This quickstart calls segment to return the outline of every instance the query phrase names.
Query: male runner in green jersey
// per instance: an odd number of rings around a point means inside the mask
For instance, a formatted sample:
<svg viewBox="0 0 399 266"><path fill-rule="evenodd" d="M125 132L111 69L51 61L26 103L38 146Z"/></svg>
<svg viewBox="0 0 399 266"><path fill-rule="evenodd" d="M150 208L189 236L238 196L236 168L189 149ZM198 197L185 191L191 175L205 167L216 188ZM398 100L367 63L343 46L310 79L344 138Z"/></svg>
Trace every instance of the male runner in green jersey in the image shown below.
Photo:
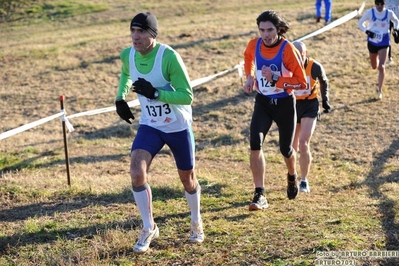
<svg viewBox="0 0 399 266"><path fill-rule="evenodd" d="M131 20L130 29L133 46L124 49L121 53L122 68L116 102L116 109L119 116L130 124L134 116L125 100L130 90L137 93L141 109L138 131L132 145L130 169L134 198L141 215L143 223L143 228L139 238L133 249L137 253L142 253L148 250L151 241L159 236L159 230L154 221L152 206L152 195L147 176L152 160L165 144L171 149L176 163L178 173L185 190L185 194L191 213L191 228L189 240L194 243L201 243L205 239L200 212L200 196L201 188L196 178L194 170L195 162L195 147L194 138L191 126L192 122L192 111L191 106L193 99L193 93L186 68L179 54L170 47L155 40L158 33L158 21L153 14L147 12L138 14Z"/></svg>

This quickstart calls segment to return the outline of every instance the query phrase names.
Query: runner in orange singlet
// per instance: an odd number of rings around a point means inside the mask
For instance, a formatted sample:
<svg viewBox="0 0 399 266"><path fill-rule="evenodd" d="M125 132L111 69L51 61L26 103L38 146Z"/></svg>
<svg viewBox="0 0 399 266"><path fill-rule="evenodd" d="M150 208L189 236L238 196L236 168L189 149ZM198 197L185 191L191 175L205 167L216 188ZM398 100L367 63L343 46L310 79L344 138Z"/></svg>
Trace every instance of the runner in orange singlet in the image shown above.
<svg viewBox="0 0 399 266"><path fill-rule="evenodd" d="M280 151L284 157L288 172L287 177L287 195L289 199L294 199L298 192L295 152L292 146L296 124L296 117L294 89L306 89L306 79L305 74L298 51L283 35L289 30L288 24L284 21L271 9L260 14L256 20L260 37L250 40L244 53L244 68L247 80L243 87L247 94L257 90L250 128L250 165L253 176L255 191L253 200L248 210L260 210L268 207L268 203L265 197L264 181L265 177L265 160L262 148L265 137L274 121L278 125Z"/></svg>
<svg viewBox="0 0 399 266"><path fill-rule="evenodd" d="M320 63L309 57L309 55L305 45L303 42L294 42L295 46L301 54L308 81L308 86L306 90L296 90L295 93L296 97L297 123L293 146L296 152L300 154L299 163L301 171L300 191L308 193L310 192L310 187L307 179L312 159L310 148L310 141L316 126L317 117L319 113L319 107L318 94L321 94L322 100L322 106L325 113L329 113L331 109L328 92L329 85L327 76L323 67Z"/></svg>

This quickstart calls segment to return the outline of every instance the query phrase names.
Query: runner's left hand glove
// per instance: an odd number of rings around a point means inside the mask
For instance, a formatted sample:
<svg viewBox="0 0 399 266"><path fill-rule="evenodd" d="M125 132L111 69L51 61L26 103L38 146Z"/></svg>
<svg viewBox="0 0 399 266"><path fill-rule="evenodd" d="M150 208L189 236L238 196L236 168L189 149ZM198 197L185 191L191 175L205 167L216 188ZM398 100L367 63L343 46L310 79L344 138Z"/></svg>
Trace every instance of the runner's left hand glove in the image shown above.
<svg viewBox="0 0 399 266"><path fill-rule="evenodd" d="M133 88L132 91L142 95L150 99L154 99L156 98L155 95L156 90L152 85L151 83L142 78L138 78L132 85Z"/></svg>
<svg viewBox="0 0 399 266"><path fill-rule="evenodd" d="M323 100L322 104L324 111L322 112L326 113L330 113L331 111L331 107L328 101L327 100Z"/></svg>
<svg viewBox="0 0 399 266"><path fill-rule="evenodd" d="M393 35L395 43L399 44L399 30L394 30L393 33Z"/></svg>

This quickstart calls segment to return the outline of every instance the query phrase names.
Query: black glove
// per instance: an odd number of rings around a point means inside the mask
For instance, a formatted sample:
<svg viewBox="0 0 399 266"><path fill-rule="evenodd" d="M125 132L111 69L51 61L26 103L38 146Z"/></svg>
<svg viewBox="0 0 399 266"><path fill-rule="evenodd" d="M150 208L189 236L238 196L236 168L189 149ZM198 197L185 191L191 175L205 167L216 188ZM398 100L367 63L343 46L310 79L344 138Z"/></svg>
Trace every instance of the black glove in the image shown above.
<svg viewBox="0 0 399 266"><path fill-rule="evenodd" d="M131 124L130 118L132 118L134 120L135 118L130 109L126 101L124 100L118 100L115 102L116 106L116 111L119 116L128 123Z"/></svg>
<svg viewBox="0 0 399 266"><path fill-rule="evenodd" d="M151 83L142 78L137 78L139 79L132 84L133 88L132 91L142 95L150 99L154 99L156 98L155 95L156 90L152 85Z"/></svg>
<svg viewBox="0 0 399 266"><path fill-rule="evenodd" d="M322 105L322 106L324 110L323 112L326 113L330 113L331 111L331 107L328 101L327 100L323 100Z"/></svg>
<svg viewBox="0 0 399 266"><path fill-rule="evenodd" d="M394 40L396 44L399 44L399 30L394 30L392 34L393 34Z"/></svg>
<svg viewBox="0 0 399 266"><path fill-rule="evenodd" d="M368 30L365 31L367 32L365 32L369 38L374 38L375 37L375 33Z"/></svg>

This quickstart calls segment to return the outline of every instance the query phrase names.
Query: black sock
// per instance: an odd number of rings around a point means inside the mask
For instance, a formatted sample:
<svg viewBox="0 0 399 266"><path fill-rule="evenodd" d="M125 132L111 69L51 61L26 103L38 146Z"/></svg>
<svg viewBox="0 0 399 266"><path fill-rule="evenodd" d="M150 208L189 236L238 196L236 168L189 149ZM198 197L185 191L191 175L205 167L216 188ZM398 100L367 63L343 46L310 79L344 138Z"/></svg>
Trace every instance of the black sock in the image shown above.
<svg viewBox="0 0 399 266"><path fill-rule="evenodd" d="M288 180L291 181L295 181L297 177L297 175L296 174L292 175L291 176L288 172L287 177L288 175Z"/></svg>
<svg viewBox="0 0 399 266"><path fill-rule="evenodd" d="M257 194L264 195L265 190L264 187L256 187L255 190L256 195Z"/></svg>

